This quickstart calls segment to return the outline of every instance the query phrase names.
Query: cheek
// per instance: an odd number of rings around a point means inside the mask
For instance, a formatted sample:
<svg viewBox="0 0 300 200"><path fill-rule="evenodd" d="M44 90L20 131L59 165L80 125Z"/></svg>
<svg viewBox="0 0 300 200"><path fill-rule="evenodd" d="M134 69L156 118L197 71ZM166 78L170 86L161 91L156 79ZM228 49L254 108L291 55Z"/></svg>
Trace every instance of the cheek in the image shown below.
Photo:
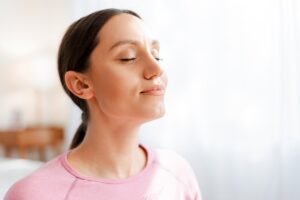
<svg viewBox="0 0 300 200"><path fill-rule="evenodd" d="M139 81L138 76L134 73L120 69L120 70L111 71L107 71L98 76L94 78L94 90L98 103L102 106L109 107L110 109L114 108L119 109L125 104L131 103L129 101L134 101L134 97L137 96L138 91Z"/></svg>

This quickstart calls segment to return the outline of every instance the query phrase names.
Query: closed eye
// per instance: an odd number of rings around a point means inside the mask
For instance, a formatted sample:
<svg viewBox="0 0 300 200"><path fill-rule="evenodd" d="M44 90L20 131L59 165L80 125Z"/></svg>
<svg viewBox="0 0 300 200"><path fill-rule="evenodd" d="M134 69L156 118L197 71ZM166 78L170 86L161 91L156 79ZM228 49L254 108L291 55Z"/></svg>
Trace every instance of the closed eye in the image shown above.
<svg viewBox="0 0 300 200"><path fill-rule="evenodd" d="M133 61L137 58L123 58L121 59L120 60L120 61L124 62L128 62ZM158 61L162 61L164 59L157 57L154 58Z"/></svg>
<svg viewBox="0 0 300 200"><path fill-rule="evenodd" d="M127 62L135 60L137 58L124 58L120 59L122 62Z"/></svg>

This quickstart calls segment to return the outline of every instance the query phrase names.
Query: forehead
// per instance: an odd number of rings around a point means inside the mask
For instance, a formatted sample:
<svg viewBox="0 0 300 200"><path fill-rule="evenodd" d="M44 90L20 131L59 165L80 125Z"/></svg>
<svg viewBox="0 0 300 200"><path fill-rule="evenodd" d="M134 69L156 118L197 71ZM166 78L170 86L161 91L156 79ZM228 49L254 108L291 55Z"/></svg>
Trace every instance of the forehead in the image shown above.
<svg viewBox="0 0 300 200"><path fill-rule="evenodd" d="M98 35L100 39L100 44L103 48L107 48L116 42L120 41L121 40L136 40L141 42L145 42L146 41L150 42L152 39L151 33L142 20L134 16L129 14L124 13L115 16L110 19L109 20L102 28Z"/></svg>

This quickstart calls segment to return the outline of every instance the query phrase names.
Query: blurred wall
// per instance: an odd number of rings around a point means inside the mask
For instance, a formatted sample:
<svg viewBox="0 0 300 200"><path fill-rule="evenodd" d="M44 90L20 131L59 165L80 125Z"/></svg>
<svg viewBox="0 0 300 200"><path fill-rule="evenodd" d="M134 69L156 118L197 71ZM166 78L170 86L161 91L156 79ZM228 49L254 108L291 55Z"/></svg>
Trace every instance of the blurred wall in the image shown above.
<svg viewBox="0 0 300 200"><path fill-rule="evenodd" d="M72 1L62 1L56 0L50 1L28 0L5 0L0 2L0 70L0 129L12 128L18 126L22 127L41 124L46 125L64 125L68 112L68 101L60 86L56 70L56 56L59 43L64 32L71 21L73 8Z"/></svg>

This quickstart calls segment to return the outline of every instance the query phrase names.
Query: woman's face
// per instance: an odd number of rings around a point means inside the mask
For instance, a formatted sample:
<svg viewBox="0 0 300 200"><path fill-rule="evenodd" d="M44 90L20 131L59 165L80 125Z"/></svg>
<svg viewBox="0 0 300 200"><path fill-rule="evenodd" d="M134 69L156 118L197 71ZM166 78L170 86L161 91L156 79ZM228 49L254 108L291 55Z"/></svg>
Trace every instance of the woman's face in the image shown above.
<svg viewBox="0 0 300 200"><path fill-rule="evenodd" d="M92 53L90 59L90 66L87 74L91 82L95 98L97 105L101 112L108 116L136 120L143 122L162 117L165 111L164 102L164 95L167 84L167 76L161 68L159 58L159 45L157 41L153 40L147 30L143 21L136 17L129 14L120 14L111 18L102 28L98 35L100 39L98 44Z"/></svg>

